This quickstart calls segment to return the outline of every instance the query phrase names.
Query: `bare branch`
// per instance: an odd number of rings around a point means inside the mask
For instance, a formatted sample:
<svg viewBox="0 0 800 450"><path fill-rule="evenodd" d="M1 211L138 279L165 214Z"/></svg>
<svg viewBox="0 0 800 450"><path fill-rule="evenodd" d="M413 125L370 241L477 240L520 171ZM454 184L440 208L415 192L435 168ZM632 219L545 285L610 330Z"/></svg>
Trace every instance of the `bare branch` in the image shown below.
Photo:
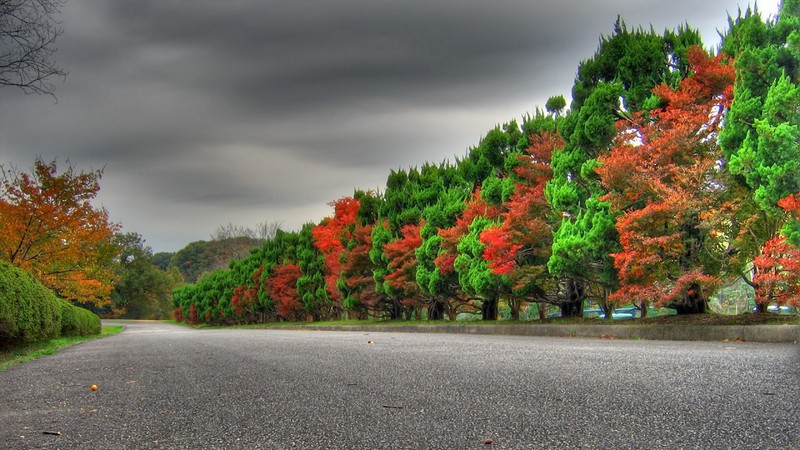
<svg viewBox="0 0 800 450"><path fill-rule="evenodd" d="M256 225L254 232L257 239L265 240L269 240L275 237L276 233L280 228L283 222L279 221L275 221L271 222L264 221Z"/></svg>
<svg viewBox="0 0 800 450"><path fill-rule="evenodd" d="M256 225L255 228L248 227L231 223L219 226L211 236L211 240L216 241L244 237L256 240L265 241L274 238L281 225L281 221L266 222L266 221Z"/></svg>
<svg viewBox="0 0 800 450"><path fill-rule="evenodd" d="M66 72L56 65L52 58L56 50L55 41L63 32L54 16L59 13L64 0L0 0L0 86L16 86L26 93L46 94L54 97L55 86L52 82L53 78L66 78Z"/></svg>
<svg viewBox="0 0 800 450"><path fill-rule="evenodd" d="M254 238L252 229L240 225L236 225L229 222L228 224L219 226L211 236L211 240L218 241L240 237Z"/></svg>

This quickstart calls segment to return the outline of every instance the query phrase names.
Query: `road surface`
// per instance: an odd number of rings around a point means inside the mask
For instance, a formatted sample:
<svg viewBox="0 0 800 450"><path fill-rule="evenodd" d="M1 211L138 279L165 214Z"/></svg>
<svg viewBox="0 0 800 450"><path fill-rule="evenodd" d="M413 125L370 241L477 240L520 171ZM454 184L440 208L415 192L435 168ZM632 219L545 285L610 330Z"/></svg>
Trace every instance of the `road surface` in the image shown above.
<svg viewBox="0 0 800 450"><path fill-rule="evenodd" d="M121 449L441 449L687 448L800 449L800 345L725 342L670 342L504 336L222 329L196 330L166 323L129 323L122 334L86 343L0 373L0 448Z"/></svg>

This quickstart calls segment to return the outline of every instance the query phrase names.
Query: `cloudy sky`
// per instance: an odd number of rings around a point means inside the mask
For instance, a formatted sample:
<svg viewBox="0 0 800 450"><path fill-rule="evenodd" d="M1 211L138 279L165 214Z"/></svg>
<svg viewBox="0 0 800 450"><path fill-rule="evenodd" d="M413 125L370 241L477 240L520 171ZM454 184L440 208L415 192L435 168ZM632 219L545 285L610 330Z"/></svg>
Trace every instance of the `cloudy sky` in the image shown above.
<svg viewBox="0 0 800 450"><path fill-rule="evenodd" d="M57 42L56 62L70 74L56 86L57 104L48 96L25 95L13 88L0 88L0 163L28 170L37 155L47 161L68 159L81 170L105 168L99 200L125 231L139 232L155 251L176 251L192 241L206 239L219 225L281 221L284 229L296 229L305 222L317 222L332 211L327 202L351 194L355 188L382 190L389 170L462 156L487 130L544 104L549 95L568 95L579 61L594 54L600 34L609 34L619 13L630 27L653 26L659 31L686 22L702 31L707 47L718 45L717 29L726 30L727 16L748 5L746 0L189 0L68 0L59 17L64 33ZM759 3L763 16L776 14L778 0Z"/></svg>

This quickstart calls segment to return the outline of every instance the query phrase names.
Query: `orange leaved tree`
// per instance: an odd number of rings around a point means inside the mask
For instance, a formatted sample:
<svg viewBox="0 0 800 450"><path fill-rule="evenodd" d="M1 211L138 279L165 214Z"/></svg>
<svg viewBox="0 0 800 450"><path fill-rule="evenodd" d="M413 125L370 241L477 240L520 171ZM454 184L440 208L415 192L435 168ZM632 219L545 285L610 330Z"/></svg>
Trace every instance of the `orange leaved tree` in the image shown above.
<svg viewBox="0 0 800 450"><path fill-rule="evenodd" d="M800 248L790 244L782 235L765 242L762 253L753 260L753 283L756 287L755 300L760 311L765 311L767 305L774 302L779 305L787 305L800 308Z"/></svg>
<svg viewBox="0 0 800 450"><path fill-rule="evenodd" d="M334 207L334 215L323 219L320 224L312 229L314 244L324 257L326 271L325 278L325 283L329 298L333 301L334 307L338 312L343 312L344 300L337 286L341 277L343 268L342 255L346 250L345 244L353 238L353 228L356 221L361 202L353 197L344 197L329 204Z"/></svg>
<svg viewBox="0 0 800 450"><path fill-rule="evenodd" d="M618 299L653 299L657 305L673 307L681 314L707 312L707 297L720 282L719 276L726 268L720 266L727 253L721 256L713 252L725 245L728 238L713 227L713 211L736 208L717 205L727 184L720 164L721 154L716 138L724 112L731 102L734 68L722 54L712 58L698 47L691 47L688 54L693 74L682 81L677 90L663 84L652 91L661 99L662 105L648 114L636 113L630 121L617 123L620 129L615 148L600 159L602 166L597 169L601 182L609 191L603 200L610 202L617 215L616 225L622 250L613 255L621 287L612 297Z"/></svg>
<svg viewBox="0 0 800 450"><path fill-rule="evenodd" d="M32 173L21 172L13 168L0 167L0 257L28 272L63 298L102 306L108 302L113 283L112 261L115 253L112 238L119 226L110 222L107 210L93 206L91 202L98 193L102 171L77 172L71 164L62 173L58 173L55 161L46 163L37 157Z"/></svg>
<svg viewBox="0 0 800 450"><path fill-rule="evenodd" d="M789 215L789 220L784 229L784 233L787 237L788 241L800 249L800 193L799 193L788 196L780 201L779 201L778 205L786 211Z"/></svg>

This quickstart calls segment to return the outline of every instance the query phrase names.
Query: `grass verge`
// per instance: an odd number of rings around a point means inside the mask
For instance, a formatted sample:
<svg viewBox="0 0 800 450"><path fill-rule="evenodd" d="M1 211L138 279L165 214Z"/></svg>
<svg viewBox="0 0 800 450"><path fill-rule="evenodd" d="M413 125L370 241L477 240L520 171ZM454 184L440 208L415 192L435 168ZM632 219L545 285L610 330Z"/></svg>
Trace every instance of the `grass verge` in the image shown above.
<svg viewBox="0 0 800 450"><path fill-rule="evenodd" d="M5 370L14 365L30 361L45 356L55 354L58 350L88 341L120 333L124 327L120 325L111 325L109 326L102 326L101 334L92 336L77 336L63 337L55 339L28 344L10 349L0 350L0 372Z"/></svg>

